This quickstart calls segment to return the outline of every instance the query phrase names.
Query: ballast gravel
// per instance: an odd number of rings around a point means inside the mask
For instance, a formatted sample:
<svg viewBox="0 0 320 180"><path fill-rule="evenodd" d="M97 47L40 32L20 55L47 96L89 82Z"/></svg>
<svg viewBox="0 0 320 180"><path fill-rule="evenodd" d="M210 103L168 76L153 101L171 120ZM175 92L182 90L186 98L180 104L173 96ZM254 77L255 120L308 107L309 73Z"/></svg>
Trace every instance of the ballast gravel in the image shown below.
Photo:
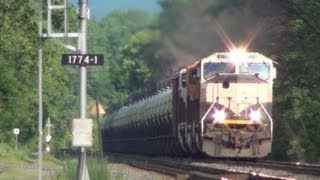
<svg viewBox="0 0 320 180"><path fill-rule="evenodd" d="M158 173L153 171L149 171L141 169L128 165L120 163L108 163L107 166L108 171L109 169L110 175L112 180L175 180L176 178L166 175Z"/></svg>

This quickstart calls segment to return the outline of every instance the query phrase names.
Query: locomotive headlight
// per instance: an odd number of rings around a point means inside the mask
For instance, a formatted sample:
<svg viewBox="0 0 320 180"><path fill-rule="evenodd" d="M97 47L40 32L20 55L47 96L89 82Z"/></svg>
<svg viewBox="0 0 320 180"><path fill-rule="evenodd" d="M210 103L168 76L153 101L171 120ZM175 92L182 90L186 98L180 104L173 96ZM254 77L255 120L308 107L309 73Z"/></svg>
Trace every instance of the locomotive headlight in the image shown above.
<svg viewBox="0 0 320 180"><path fill-rule="evenodd" d="M213 114L214 122L217 123L223 123L226 117L226 115L224 111L225 110L218 110Z"/></svg>
<svg viewBox="0 0 320 180"><path fill-rule="evenodd" d="M229 52L229 56L232 61L239 62L243 62L247 59L247 55L245 51L245 49L235 49Z"/></svg>
<svg viewBox="0 0 320 180"><path fill-rule="evenodd" d="M260 123L261 115L259 111L255 111L253 109L249 115L250 119L253 123Z"/></svg>

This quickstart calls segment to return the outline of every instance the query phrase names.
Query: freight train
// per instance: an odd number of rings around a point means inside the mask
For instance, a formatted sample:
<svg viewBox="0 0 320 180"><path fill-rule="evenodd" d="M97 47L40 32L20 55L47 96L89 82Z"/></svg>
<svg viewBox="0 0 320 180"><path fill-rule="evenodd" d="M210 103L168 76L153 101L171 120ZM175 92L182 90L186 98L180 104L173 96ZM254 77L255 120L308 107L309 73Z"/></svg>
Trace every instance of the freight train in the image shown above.
<svg viewBox="0 0 320 180"><path fill-rule="evenodd" d="M102 120L100 128L102 136L103 152L138 153L152 155L168 155L172 156L205 154L212 157L245 158L259 158L268 155L271 151L273 135L272 105L273 87L273 81L276 76L276 70L272 60L259 53L253 52L248 52L239 49L231 51L215 53L179 70L170 77L168 82L152 90L149 89L139 94L134 94L124 101L110 108Z"/></svg>

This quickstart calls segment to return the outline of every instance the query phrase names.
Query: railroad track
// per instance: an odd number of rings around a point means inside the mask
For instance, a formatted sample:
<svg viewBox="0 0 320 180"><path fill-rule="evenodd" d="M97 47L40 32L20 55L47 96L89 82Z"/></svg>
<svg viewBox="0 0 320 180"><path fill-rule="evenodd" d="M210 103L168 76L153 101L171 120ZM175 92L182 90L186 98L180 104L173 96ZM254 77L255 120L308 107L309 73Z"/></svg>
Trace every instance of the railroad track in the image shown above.
<svg viewBox="0 0 320 180"><path fill-rule="evenodd" d="M319 179L320 175L320 165L312 164L299 163L289 162L285 162L265 160L227 160L223 159L205 158L194 161L200 165L203 164L209 165L216 164L224 165L224 169L225 168L231 169L239 171L250 172L254 174L267 174L290 179L301 179L303 180L308 179L312 180L315 179Z"/></svg>
<svg viewBox="0 0 320 180"><path fill-rule="evenodd" d="M150 160L152 160L154 165L153 171L158 171L157 164L159 165L163 164L162 170L169 173L163 173L168 175L175 176L181 174L188 174L189 171L195 174L199 172L210 174L216 173L217 174L228 174L234 176L245 176L242 174L251 174L251 176L257 175L262 176L266 175L267 177L277 179L294 179L303 180L308 179L312 180L315 179L319 179L320 175L320 165L309 164L288 162L284 162L264 160L248 161L250 160L230 160L213 158L209 157L195 158L178 158L160 157L141 156L135 155L113 154L109 154L109 158L113 156L123 160L126 163L130 164L128 159L136 159L136 162L132 162L131 165L132 165L138 161L143 161L146 170L151 166ZM183 167L179 172L174 164L170 165L174 161L178 166ZM140 157L144 157L145 159L139 160ZM197 168L202 168L202 170L197 170ZM237 175L233 173L241 173Z"/></svg>
<svg viewBox="0 0 320 180"><path fill-rule="evenodd" d="M178 179L226 179L241 180L250 179L254 180L275 179L292 179L292 178L270 175L255 173L250 172L252 171L239 171L232 169L218 167L216 166L208 165L208 163L204 163L200 164L191 159L181 158L155 157L149 157L136 155L114 154L108 154L109 161L124 163L140 168L158 172L164 174L169 175Z"/></svg>
<svg viewBox="0 0 320 180"><path fill-rule="evenodd" d="M296 174L304 174L318 176L320 177L320 165L310 164L301 163L297 162L281 162L277 161L261 160L263 161L251 162L241 162L242 164L247 165L252 165L257 167L261 167L278 170L280 169L281 170L287 171Z"/></svg>

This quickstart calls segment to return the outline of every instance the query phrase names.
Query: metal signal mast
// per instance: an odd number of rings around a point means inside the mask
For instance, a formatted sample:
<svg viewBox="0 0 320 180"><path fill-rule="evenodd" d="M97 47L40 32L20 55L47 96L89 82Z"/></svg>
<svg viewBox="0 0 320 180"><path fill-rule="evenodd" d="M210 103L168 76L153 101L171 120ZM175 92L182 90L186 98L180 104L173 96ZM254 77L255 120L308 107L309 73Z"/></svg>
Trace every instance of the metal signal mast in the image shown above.
<svg viewBox="0 0 320 180"><path fill-rule="evenodd" d="M40 40L38 68L39 74L39 81L38 85L39 91L39 122L38 126L39 130L39 172L38 179L41 180L42 178L42 135L42 122L43 118L42 111L42 73L42 43L43 39L48 38L55 40L59 38L77 38L78 42L78 48L68 45L62 44L64 47L72 50L77 52L80 56L93 57L94 62L103 61L103 57L99 59L97 58L101 56L93 56L87 55L87 24L89 17L88 3L87 0L79 0L79 11L78 15L79 21L79 32L73 33L68 31L68 4L67 0L63 0L61 5L52 4L52 0L47 0L47 33L43 33L43 26L42 22L43 18L43 13L42 9L43 4L43 0L39 0L39 34ZM80 119L84 121L86 118L86 96L87 92L86 88L87 84L87 69L86 65L90 64L91 59L87 59L89 63L79 63L80 67ZM90 180L86 164L86 153L84 147L80 147L81 149L81 153L79 157L77 173L76 180ZM52 24L52 16L53 12L59 12L64 14L63 32L54 32ZM70 54L70 58L72 57Z"/></svg>

